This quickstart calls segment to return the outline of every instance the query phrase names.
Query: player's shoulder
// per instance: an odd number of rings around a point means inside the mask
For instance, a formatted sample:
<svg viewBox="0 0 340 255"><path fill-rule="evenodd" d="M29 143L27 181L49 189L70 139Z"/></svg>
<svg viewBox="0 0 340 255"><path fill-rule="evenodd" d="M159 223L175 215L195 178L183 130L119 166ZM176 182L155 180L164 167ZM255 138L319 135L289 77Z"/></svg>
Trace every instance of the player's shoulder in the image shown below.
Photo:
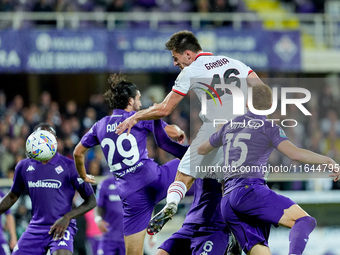
<svg viewBox="0 0 340 255"><path fill-rule="evenodd" d="M266 122L267 130L270 130L275 133L275 132L282 137L287 138L287 137L282 127L279 125L275 123L271 120L269 120Z"/></svg>
<svg viewBox="0 0 340 255"><path fill-rule="evenodd" d="M100 119L96 121L92 127L97 127L95 126L102 125L104 123L106 123L113 117L110 115L106 116L105 116Z"/></svg>
<svg viewBox="0 0 340 255"><path fill-rule="evenodd" d="M225 58L228 62L228 66L234 67L233 66L236 68L243 68L247 69L247 72L249 68L250 70L250 67L245 63L237 59L232 58L228 56L218 55L220 56L216 56L220 59L221 59Z"/></svg>
<svg viewBox="0 0 340 255"><path fill-rule="evenodd" d="M36 160L30 158L26 158L21 160L17 163L16 168L17 169L18 169L25 168L23 167L30 165L28 164L33 164L37 162Z"/></svg>
<svg viewBox="0 0 340 255"><path fill-rule="evenodd" d="M57 159L58 163L56 164L74 165L74 160L70 158L65 156L58 153L58 155L57 155L58 157Z"/></svg>

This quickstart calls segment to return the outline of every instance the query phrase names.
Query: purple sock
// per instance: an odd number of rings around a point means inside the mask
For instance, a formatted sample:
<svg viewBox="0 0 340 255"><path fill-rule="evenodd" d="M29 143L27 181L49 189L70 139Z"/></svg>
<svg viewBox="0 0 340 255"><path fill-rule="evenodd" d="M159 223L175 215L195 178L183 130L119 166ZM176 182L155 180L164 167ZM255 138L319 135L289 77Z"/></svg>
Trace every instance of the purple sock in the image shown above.
<svg viewBox="0 0 340 255"><path fill-rule="evenodd" d="M306 245L309 238L309 234L312 232L316 225L316 221L314 217L306 216L301 218L297 219L295 223L291 229L289 235L290 246L289 247L289 255L301 255L304 250Z"/></svg>

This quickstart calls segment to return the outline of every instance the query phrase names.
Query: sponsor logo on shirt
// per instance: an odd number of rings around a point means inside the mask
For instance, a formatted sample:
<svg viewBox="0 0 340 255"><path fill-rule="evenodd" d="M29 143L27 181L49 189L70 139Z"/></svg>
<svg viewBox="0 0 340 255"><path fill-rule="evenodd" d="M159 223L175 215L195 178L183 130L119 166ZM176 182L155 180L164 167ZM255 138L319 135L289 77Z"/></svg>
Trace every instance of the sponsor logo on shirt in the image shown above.
<svg viewBox="0 0 340 255"><path fill-rule="evenodd" d="M109 195L109 200L112 201L120 201L121 200L119 196L120 195Z"/></svg>
<svg viewBox="0 0 340 255"><path fill-rule="evenodd" d="M60 241L58 244L58 246L68 246L66 242L64 241Z"/></svg>
<svg viewBox="0 0 340 255"><path fill-rule="evenodd" d="M284 131L280 128L279 127L279 131L280 137L282 137L287 138L287 137Z"/></svg>
<svg viewBox="0 0 340 255"><path fill-rule="evenodd" d="M77 178L77 180L80 186L82 183L84 183L84 180L81 178Z"/></svg>
<svg viewBox="0 0 340 255"><path fill-rule="evenodd" d="M116 185L114 184L110 184L109 186L109 190L115 190L116 189Z"/></svg>
<svg viewBox="0 0 340 255"><path fill-rule="evenodd" d="M56 172L59 174L65 170L59 165L59 166L55 168Z"/></svg>
<svg viewBox="0 0 340 255"><path fill-rule="evenodd" d="M49 179L44 179L46 180L30 181L28 183L28 187L31 188L47 188L58 189L60 188L62 184L59 180Z"/></svg>
<svg viewBox="0 0 340 255"><path fill-rule="evenodd" d="M119 173L115 172L113 173L117 178L121 178L122 177L126 174L135 172L136 169L141 166L144 165L143 162L139 162L136 166L135 164L134 166L127 169ZM111 169L110 172L113 172Z"/></svg>
<svg viewBox="0 0 340 255"><path fill-rule="evenodd" d="M34 171L36 169L34 167L30 165L27 169L26 171Z"/></svg>

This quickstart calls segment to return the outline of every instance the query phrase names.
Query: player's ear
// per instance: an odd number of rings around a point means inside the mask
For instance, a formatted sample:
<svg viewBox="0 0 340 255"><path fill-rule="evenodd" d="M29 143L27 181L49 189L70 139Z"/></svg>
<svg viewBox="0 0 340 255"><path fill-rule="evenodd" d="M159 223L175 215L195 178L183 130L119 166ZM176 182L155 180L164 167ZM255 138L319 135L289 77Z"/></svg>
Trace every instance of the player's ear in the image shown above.
<svg viewBox="0 0 340 255"><path fill-rule="evenodd" d="M128 101L128 105L133 106L134 102L134 100L131 96Z"/></svg>
<svg viewBox="0 0 340 255"><path fill-rule="evenodd" d="M183 54L187 59L190 59L191 55L190 56L190 51L189 50L185 50Z"/></svg>

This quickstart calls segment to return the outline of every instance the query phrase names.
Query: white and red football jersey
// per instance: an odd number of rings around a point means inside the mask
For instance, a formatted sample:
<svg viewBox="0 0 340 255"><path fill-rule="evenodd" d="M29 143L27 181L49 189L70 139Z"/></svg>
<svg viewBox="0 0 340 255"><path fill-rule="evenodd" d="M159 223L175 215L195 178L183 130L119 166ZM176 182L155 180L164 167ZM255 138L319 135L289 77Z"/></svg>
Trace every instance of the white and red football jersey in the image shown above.
<svg viewBox="0 0 340 255"><path fill-rule="evenodd" d="M245 109L245 105L247 94L247 77L252 71L252 69L240 61L224 56L215 56L211 53L206 52L202 52L196 56L195 61L191 65L184 68L178 76L172 89L172 91L184 96L191 90L195 92L202 105L200 113L200 118L205 122L211 122L215 119L231 119L236 117L233 113L233 97L230 90L222 85L233 85L239 88L244 98L243 106Z"/></svg>

